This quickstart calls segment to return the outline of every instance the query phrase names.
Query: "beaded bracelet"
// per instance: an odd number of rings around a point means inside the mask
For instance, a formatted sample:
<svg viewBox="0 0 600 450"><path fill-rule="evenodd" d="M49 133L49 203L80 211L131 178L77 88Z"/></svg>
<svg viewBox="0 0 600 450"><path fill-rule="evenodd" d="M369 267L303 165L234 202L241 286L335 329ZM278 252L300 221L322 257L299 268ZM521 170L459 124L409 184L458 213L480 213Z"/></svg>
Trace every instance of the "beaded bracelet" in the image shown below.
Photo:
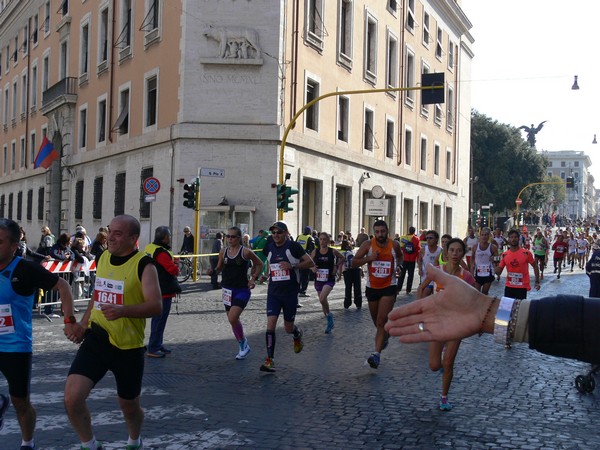
<svg viewBox="0 0 600 450"><path fill-rule="evenodd" d="M499 308L496 313L494 324L494 334L495 342L506 345L507 341L508 326L511 318L512 307L515 299L505 297L501 297Z"/></svg>
<svg viewBox="0 0 600 450"><path fill-rule="evenodd" d="M477 336L481 337L484 333L483 329L486 321L494 304L498 299L498 297L494 297L491 301L489 306L483 319L481 325L480 329Z"/></svg>
<svg viewBox="0 0 600 450"><path fill-rule="evenodd" d="M505 349L511 349L514 337L518 315L519 308L521 303L521 299L515 299L514 303L513 303L511 311L510 320L508 327L506 338Z"/></svg>

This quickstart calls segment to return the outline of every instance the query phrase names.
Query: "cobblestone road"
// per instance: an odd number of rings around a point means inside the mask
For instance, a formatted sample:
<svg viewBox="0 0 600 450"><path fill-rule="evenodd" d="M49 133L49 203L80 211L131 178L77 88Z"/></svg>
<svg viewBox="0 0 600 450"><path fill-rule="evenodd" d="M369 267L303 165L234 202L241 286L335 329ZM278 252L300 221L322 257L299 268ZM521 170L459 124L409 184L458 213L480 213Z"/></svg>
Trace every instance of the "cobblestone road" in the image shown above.
<svg viewBox="0 0 600 450"><path fill-rule="evenodd" d="M575 376L588 370L587 364L537 354L521 344L507 352L488 335L463 341L456 362L455 375L450 394L455 407L450 413L437 410L442 375L428 370L427 345L403 345L394 339L382 356L381 367L376 371L363 364L373 347L374 329L367 310L342 309L343 284L336 286L330 298L336 322L332 335L324 334L325 321L315 295L304 300L297 321L305 332L305 348L299 355L293 352L291 338L278 328L276 354L277 373L267 375L258 370L265 355L264 343L266 287L259 286L242 317L253 350L245 361L234 360L237 349L217 291L206 291L207 282L188 283L177 310L173 309L165 337L173 352L168 358L146 361L143 398L146 415L143 433L146 449L214 449L444 449L449 448L600 449L600 388L590 395L578 394L573 384ZM63 338L61 320L50 323L40 316L33 318L35 335L32 400L38 411L36 440L39 449L76 449L78 441L63 411L62 394L65 376L77 347ZM109 449L124 448L126 433L116 399L114 380L110 374L96 387L89 401L97 437ZM546 276L540 292L530 294L531 298L563 292L586 295L590 283L581 270L558 279L552 274ZM13 408L9 409L0 438L0 450L17 449L20 444L20 435ZM502 294L502 286L495 282L492 293ZM0 392L7 392L6 382L1 378ZM399 295L398 305L413 298Z"/></svg>

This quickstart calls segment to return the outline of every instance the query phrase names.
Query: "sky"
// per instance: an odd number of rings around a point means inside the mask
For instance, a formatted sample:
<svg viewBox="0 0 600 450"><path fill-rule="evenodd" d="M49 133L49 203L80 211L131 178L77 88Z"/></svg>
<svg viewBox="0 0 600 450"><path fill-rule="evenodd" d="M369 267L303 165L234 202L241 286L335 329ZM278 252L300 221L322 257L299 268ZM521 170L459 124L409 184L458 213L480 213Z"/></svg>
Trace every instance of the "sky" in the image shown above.
<svg viewBox="0 0 600 450"><path fill-rule="evenodd" d="M522 125L537 127L542 121L547 121L536 136L536 149L549 151L570 150L582 151L590 157L592 164L589 170L595 179L595 187L600 188L600 29L597 22L600 18L600 2L593 0L505 0L499 1L479 0L463 0L459 3L473 26L470 31L475 41L473 48L475 54L470 78L472 108L499 122L518 127ZM580 90L571 90L576 74ZM591 144L597 134L598 144Z"/></svg>

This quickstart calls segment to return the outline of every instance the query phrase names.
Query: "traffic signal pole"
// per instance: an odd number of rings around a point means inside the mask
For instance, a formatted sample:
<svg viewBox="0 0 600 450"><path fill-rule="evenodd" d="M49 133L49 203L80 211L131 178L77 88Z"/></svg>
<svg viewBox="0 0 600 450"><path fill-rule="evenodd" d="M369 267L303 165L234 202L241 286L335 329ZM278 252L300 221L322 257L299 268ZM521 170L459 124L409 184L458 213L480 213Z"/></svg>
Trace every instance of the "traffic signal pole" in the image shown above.
<svg viewBox="0 0 600 450"><path fill-rule="evenodd" d="M312 100L302 107L294 116L286 128L281 143L279 161L279 185L285 185L284 172L284 155L288 134L294 126L298 118L304 111L323 99L336 96L346 95L363 94L390 92L398 92L418 90L420 91L427 90L435 90L442 89L442 95L443 95L444 83L440 84L435 84L424 86L389 88L358 90L332 92L324 94ZM278 208L278 220L283 220L284 209ZM435 103L443 103L443 96L442 101ZM428 74L431 75L438 75L436 74Z"/></svg>
<svg viewBox="0 0 600 450"><path fill-rule="evenodd" d="M200 172L199 168L195 183L197 187L196 189L195 208L194 207L195 222L194 226L195 230L195 235L194 239L195 251L196 254L200 254L200 179L201 181ZM198 278L198 257L194 255L192 263L192 279L195 283Z"/></svg>

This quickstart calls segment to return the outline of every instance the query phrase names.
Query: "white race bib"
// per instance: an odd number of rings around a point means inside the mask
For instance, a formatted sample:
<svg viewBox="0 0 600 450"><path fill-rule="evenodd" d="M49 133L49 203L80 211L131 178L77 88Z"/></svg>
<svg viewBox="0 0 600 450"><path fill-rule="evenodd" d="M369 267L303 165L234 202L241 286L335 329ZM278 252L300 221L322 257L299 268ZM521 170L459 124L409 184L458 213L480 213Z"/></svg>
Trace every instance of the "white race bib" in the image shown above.
<svg viewBox="0 0 600 450"><path fill-rule="evenodd" d="M222 291L222 298L224 305L229 306L231 306L232 292L232 290L231 289L223 288Z"/></svg>
<svg viewBox="0 0 600 450"><path fill-rule="evenodd" d="M0 335L4 335L14 333L15 331L12 313L11 306L10 304L2 304L0 307Z"/></svg>
<svg viewBox="0 0 600 450"><path fill-rule="evenodd" d="M284 269L282 268L280 263L273 263L275 264L270 264L271 276L271 281L287 281L291 279L290 272L288 269Z"/></svg>
<svg viewBox="0 0 600 450"><path fill-rule="evenodd" d="M512 272L508 272L508 279L510 284L514 286L522 286L523 284L523 274L521 273Z"/></svg>
<svg viewBox="0 0 600 450"><path fill-rule="evenodd" d="M320 282L327 282L329 278L329 269L317 269L316 274L316 280Z"/></svg>

